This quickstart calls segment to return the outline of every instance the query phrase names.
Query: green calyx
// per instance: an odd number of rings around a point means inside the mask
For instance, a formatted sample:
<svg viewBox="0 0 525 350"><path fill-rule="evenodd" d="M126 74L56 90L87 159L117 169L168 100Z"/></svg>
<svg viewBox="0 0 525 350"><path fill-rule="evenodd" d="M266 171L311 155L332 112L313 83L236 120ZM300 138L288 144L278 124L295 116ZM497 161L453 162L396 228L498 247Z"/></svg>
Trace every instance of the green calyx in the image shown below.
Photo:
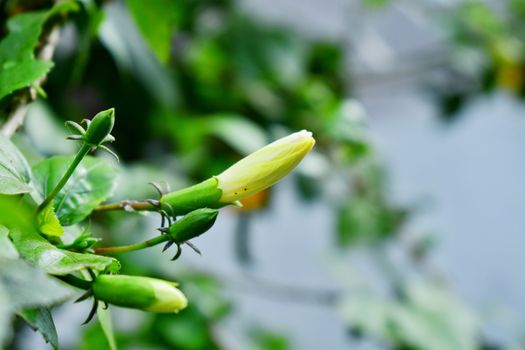
<svg viewBox="0 0 525 350"><path fill-rule="evenodd" d="M211 178L193 186L169 193L161 197L160 201L161 209L173 216L183 215L200 208L209 208L216 209L228 204L219 202L223 192L218 187L218 180L214 177Z"/></svg>
<svg viewBox="0 0 525 350"><path fill-rule="evenodd" d="M219 212L217 209L203 208L192 211L182 218L173 224L165 231L175 243L183 243L204 233L210 229L214 224Z"/></svg>

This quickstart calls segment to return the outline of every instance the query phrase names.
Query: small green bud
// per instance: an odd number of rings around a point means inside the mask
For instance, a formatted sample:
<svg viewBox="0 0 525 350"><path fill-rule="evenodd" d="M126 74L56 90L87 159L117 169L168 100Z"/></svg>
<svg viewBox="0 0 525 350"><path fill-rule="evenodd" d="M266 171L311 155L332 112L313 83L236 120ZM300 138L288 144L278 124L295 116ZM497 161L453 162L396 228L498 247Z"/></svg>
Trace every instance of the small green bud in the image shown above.
<svg viewBox="0 0 525 350"><path fill-rule="evenodd" d="M99 300L107 302L111 304L123 307L138 309L146 311L161 313L176 313L183 309L187 306L187 299L183 293L177 288L178 284L160 279L139 276L117 275L100 275L96 279L92 286L92 290L95 297Z"/></svg>
<svg viewBox="0 0 525 350"><path fill-rule="evenodd" d="M90 122L85 133L84 138L85 142L89 144L94 146L98 146L107 141L111 141L113 138L110 134L113 128L115 121L115 112L113 108L107 110L99 112Z"/></svg>
<svg viewBox="0 0 525 350"><path fill-rule="evenodd" d="M200 235L209 230L215 222L219 211L216 209L203 208L192 211L184 216L184 217L177 221L168 228L166 232L175 243L182 243Z"/></svg>

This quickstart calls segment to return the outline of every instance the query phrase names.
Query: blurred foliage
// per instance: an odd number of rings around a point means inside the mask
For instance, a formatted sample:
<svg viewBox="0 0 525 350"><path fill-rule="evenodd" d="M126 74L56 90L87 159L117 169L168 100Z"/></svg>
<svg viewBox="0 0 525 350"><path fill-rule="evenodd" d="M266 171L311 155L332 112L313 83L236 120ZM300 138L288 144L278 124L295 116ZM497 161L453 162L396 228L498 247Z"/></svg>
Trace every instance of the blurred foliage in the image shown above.
<svg viewBox="0 0 525 350"><path fill-rule="evenodd" d="M144 185L149 181L163 181L179 187L217 174L234 161L283 134L300 129L312 130L317 142L315 151L296 172L296 188L303 199L325 201L334 211L334 246L340 255L366 247L382 272L386 293L349 284L337 306L352 339L374 338L386 349L478 349L484 346L478 318L424 267L430 248L428 237L414 240L403 230L413 210L390 202L384 172L366 136L366 113L345 84L345 54L342 43L307 39L290 29L261 23L242 12L234 2L226 0L191 0L111 1L83 0L64 26L54 59L54 66L45 85L48 98L30 106L25 135L19 141L37 176L39 167L54 165L49 161L35 165L43 155L71 152L70 145L62 143L57 121L90 114L113 105L121 116L114 136L119 140L114 147L123 160L122 173L114 199L154 198L155 192ZM461 2L446 19L457 59L451 69L467 82L456 89L436 87L446 113L456 112L469 96L501 86L519 96L525 91L523 77L524 57L523 46L525 1L511 0L503 12L494 11L483 2ZM217 325L235 312L235 301L226 296L225 287L218 276L182 269L177 277L192 304L178 315L145 315L132 332L116 326L116 341L121 349L138 348L195 350L228 348L216 334ZM42 16L49 14L52 1L9 0L0 3L1 34L0 55L0 93L0 115L7 115L19 88L26 87L51 67L48 63L29 78L4 84L8 56L15 53L4 44L13 36L5 19L24 12L40 10ZM123 218L122 214L98 215L92 228L109 243L123 240L108 232L128 232L125 241L144 236L148 226L141 218ZM246 331L253 349L284 350L294 348L287 336L261 326ZM78 345L78 349L104 349L110 347L99 322L86 328ZM123 272L162 277L171 273L152 265L140 266L128 257L118 257L125 263ZM270 206L274 196L268 191L250 199L241 215L250 215ZM393 262L381 263L384 250L406 244L401 254L411 268L397 268ZM37 40L43 24L35 19L30 25L31 39ZM22 52L30 65L39 64L33 55L36 43ZM392 1L366 0L365 5L378 9ZM412 282L413 269L423 282ZM60 220L81 221L63 215ZM350 274L346 265L342 275Z"/></svg>
<svg viewBox="0 0 525 350"><path fill-rule="evenodd" d="M506 0L492 3L481 1L465 1L445 8L439 13L450 40L448 44L451 50L451 59L449 63L455 83L437 87L444 113L445 118L453 119L464 104L471 98L482 93L498 89L502 89L519 98L525 97L525 82L524 78L525 58L524 24L525 8L525 0Z"/></svg>

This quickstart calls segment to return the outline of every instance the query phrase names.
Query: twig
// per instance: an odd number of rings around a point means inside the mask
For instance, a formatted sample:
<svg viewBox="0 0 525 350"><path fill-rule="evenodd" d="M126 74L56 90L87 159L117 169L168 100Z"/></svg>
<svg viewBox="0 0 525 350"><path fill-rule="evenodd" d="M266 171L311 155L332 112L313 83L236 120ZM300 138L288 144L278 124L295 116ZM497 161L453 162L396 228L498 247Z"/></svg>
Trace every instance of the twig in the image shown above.
<svg viewBox="0 0 525 350"><path fill-rule="evenodd" d="M9 138L23 125L27 110L30 103L37 99L38 92L38 88L43 84L46 79L47 75L34 81L33 85L21 91L19 96L15 101L7 120L1 129L3 135ZM55 25L42 40L42 45L37 55L37 58L43 60L51 60L59 38L59 26Z"/></svg>
<svg viewBox="0 0 525 350"><path fill-rule="evenodd" d="M115 203L99 205L93 210L98 211L116 211L120 210L131 211L157 211L158 207L151 203L151 201L143 201L126 200Z"/></svg>

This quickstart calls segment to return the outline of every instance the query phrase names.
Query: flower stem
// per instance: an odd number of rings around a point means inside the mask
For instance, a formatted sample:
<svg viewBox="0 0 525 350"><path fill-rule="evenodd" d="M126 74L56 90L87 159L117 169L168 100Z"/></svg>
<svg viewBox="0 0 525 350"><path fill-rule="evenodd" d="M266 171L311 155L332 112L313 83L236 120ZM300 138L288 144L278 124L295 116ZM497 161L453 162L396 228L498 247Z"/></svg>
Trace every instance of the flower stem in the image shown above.
<svg viewBox="0 0 525 350"><path fill-rule="evenodd" d="M149 201L140 201L125 200L123 201L109 204L99 205L93 210L98 211L108 211L127 210L131 209L137 211L157 211L159 207L157 207Z"/></svg>
<svg viewBox="0 0 525 350"><path fill-rule="evenodd" d="M85 156L87 155L91 148L91 146L83 142L82 146L71 163L66 172L52 191L38 207L37 209L37 213L42 211L48 204L54 200L54 199L65 185L74 172L77 167Z"/></svg>
<svg viewBox="0 0 525 350"><path fill-rule="evenodd" d="M63 276L57 276L59 279L67 283L80 289L89 290L91 287L92 282L82 279L70 274Z"/></svg>
<svg viewBox="0 0 525 350"><path fill-rule="evenodd" d="M125 252L134 251L143 249L154 246L161 243L168 241L171 237L167 234L163 234L165 235L160 235L154 238L139 243L128 245L122 246L106 247L94 248L96 254L109 254Z"/></svg>

